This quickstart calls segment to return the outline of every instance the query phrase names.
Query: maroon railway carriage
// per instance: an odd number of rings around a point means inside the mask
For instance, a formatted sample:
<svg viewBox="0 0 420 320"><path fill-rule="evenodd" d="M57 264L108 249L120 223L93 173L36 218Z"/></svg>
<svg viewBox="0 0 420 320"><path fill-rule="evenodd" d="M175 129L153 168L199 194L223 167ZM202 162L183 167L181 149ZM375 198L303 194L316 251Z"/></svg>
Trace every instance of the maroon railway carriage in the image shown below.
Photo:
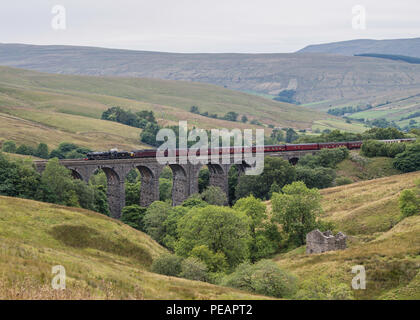
<svg viewBox="0 0 420 320"><path fill-rule="evenodd" d="M208 156L217 153L220 155L225 154L232 154L248 152L257 153L269 153L289 151L317 150L344 147L351 149L357 149L362 147L362 141L353 141L351 142L329 142L317 143L297 144L277 145L245 147L228 147L216 149L208 148ZM87 154L86 160L99 160L116 159L139 158L147 158L156 157L157 149L146 149L144 150L138 150L130 152L113 150L102 152L92 152ZM383 140L379 140L387 143L395 143L415 141L417 139L411 138L404 138L406 139ZM176 149L176 156L188 156L188 149ZM163 155L168 156L168 151L167 149ZM197 150L195 154L200 155L200 150Z"/></svg>

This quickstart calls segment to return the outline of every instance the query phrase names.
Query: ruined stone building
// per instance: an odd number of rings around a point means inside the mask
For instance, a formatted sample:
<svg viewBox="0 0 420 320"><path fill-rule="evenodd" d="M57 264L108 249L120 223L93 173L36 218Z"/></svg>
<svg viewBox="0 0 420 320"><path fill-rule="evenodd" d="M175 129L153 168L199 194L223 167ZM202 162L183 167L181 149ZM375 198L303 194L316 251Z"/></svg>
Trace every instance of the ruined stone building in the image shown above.
<svg viewBox="0 0 420 320"><path fill-rule="evenodd" d="M326 252L327 251L342 250L346 249L346 242L347 236L341 232L334 236L331 231L321 232L320 230L316 229L307 234L306 239L306 253L309 254Z"/></svg>

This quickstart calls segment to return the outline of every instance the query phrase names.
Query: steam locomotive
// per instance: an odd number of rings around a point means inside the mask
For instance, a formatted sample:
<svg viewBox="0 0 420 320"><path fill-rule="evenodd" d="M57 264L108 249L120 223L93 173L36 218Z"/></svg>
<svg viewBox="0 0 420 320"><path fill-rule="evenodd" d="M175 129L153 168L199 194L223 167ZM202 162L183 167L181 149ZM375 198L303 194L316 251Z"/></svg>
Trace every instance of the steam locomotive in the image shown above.
<svg viewBox="0 0 420 320"><path fill-rule="evenodd" d="M229 147L214 149L208 148L208 156L219 152L219 155L226 154L232 154L248 152L252 149L252 153L271 153L291 151L318 150L327 148L329 149L343 147L350 149L357 149L361 148L363 141L353 141L349 142L330 142L318 143L296 144L271 145L265 146L253 146L252 148L238 147ZM112 149L104 152L91 152L87 154L87 158L84 160L103 160L120 159L143 158L151 158L156 157L157 149L153 149L137 150L129 152L127 151L119 151L116 149ZM409 142L417 139L412 138L408 138L406 139L380 140L385 143L392 143ZM175 152L176 156L187 156L188 152L188 149L176 149ZM200 150L197 150L196 154L200 156ZM166 156L169 154L167 149L164 154Z"/></svg>

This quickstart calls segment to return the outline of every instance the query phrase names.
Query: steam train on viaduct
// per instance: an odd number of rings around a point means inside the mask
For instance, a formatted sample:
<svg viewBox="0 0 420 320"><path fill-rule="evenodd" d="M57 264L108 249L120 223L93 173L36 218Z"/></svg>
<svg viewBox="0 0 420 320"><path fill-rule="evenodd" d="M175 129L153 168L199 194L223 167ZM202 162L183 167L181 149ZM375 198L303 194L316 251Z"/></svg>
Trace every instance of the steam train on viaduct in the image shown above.
<svg viewBox="0 0 420 320"><path fill-rule="evenodd" d="M328 149L343 147L350 149L360 149L363 143L362 141L353 141L349 142L330 142L318 143L296 144L271 145L260 147L252 146L252 153L274 153L290 151L302 151ZM87 158L84 160L103 160L120 159L143 158L151 158L156 157L157 149L149 149L130 151L132 152L124 151L119 151L116 149L110 149L112 150L101 152L91 152L87 154ZM225 154L232 154L248 152L250 150L243 147L222 147L217 149L208 148L208 155L210 155L218 152L220 155ZM381 142L388 143L394 143L409 142L417 139L406 139L380 140ZM176 156L187 156L188 150L186 149L176 149ZM164 154L166 156L169 154L167 149ZM198 149L196 155L200 155L200 151Z"/></svg>

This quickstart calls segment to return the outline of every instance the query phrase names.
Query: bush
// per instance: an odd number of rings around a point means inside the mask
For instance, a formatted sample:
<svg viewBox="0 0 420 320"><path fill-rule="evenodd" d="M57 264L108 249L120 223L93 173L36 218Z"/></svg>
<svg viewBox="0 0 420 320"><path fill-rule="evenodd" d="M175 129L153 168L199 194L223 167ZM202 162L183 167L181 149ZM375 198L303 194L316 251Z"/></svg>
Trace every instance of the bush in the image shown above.
<svg viewBox="0 0 420 320"><path fill-rule="evenodd" d="M244 263L240 264L232 274L227 276L223 279L222 283L227 286L244 290L259 294L281 298L290 297L296 292L297 286L297 278L294 276L279 268L277 264L270 260L262 260L255 264Z"/></svg>
<svg viewBox="0 0 420 320"><path fill-rule="evenodd" d="M399 205L400 211L403 217L406 217L414 215L420 213L420 192L417 190L408 189L402 191L399 198Z"/></svg>
<svg viewBox="0 0 420 320"><path fill-rule="evenodd" d="M163 254L153 261L153 263L151 267L152 272L164 275L171 276L179 276L182 270L181 264L182 264L183 259L180 257L173 254Z"/></svg>
<svg viewBox="0 0 420 320"><path fill-rule="evenodd" d="M294 298L301 300L350 300L354 299L352 291L349 284L341 283L336 280L329 278L326 276L322 276L319 278L315 278L304 281L300 286L300 287Z"/></svg>
<svg viewBox="0 0 420 320"><path fill-rule="evenodd" d="M347 185L353 183L353 180L351 178L347 177L338 177L337 179L336 177L335 184L336 186Z"/></svg>
<svg viewBox="0 0 420 320"><path fill-rule="evenodd" d="M181 270L180 277L182 277L191 280L202 281L206 281L208 280L207 273L207 267L203 262L198 259L193 257L190 257L181 262Z"/></svg>

